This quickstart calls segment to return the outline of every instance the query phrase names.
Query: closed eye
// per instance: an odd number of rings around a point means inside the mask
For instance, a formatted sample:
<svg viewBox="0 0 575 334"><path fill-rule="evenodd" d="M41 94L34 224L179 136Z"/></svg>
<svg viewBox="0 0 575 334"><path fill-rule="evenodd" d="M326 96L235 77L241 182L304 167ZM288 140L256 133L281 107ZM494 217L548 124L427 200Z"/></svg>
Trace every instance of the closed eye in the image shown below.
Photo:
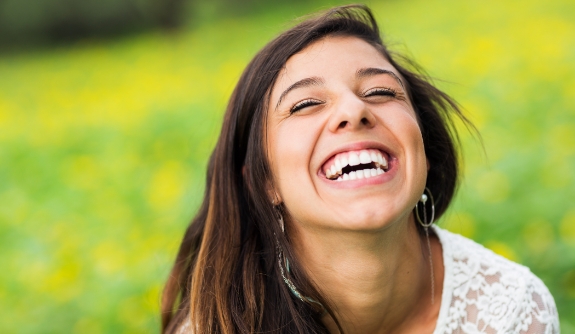
<svg viewBox="0 0 575 334"><path fill-rule="evenodd" d="M363 97L378 96L387 96L396 97L397 95L397 91L391 88L383 88L377 87L379 88L374 88L370 89L363 93Z"/></svg>
<svg viewBox="0 0 575 334"><path fill-rule="evenodd" d="M294 113L304 108L316 105L323 103L324 102L319 100L313 99L306 99L304 100L299 102L292 106L290 110L290 113Z"/></svg>

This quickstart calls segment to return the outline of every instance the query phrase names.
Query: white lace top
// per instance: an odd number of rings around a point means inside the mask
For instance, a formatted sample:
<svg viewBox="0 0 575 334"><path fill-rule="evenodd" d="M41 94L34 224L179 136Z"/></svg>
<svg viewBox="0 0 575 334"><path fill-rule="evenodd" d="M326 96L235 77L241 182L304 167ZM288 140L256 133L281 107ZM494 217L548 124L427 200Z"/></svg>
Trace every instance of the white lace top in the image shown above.
<svg viewBox="0 0 575 334"><path fill-rule="evenodd" d="M544 284L528 268L510 261L466 238L434 226L435 231L442 245L445 271L440 313L434 334L455 333L491 333L552 334L560 332L557 311L553 298Z"/></svg>
<svg viewBox="0 0 575 334"><path fill-rule="evenodd" d="M442 245L445 271L440 311L436 327L433 334L473 334L477 333L498 334L560 334L557 310L553 298L544 284L528 268L510 261L496 254L473 241L435 226L432 226ZM189 320L179 329L178 334L192 333Z"/></svg>

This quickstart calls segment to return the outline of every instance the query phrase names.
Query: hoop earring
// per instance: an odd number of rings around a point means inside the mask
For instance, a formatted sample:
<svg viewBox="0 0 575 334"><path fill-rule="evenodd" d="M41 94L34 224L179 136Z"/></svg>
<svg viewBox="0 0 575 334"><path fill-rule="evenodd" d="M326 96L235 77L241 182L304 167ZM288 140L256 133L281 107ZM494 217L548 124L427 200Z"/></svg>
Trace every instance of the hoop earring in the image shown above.
<svg viewBox="0 0 575 334"><path fill-rule="evenodd" d="M288 276L290 272L289 260L284 256L282 248L277 237L274 232L274 236L276 237L276 245L278 257L278 263L281 275L284 282L292 293L295 296L303 302L308 301L306 302L313 303L319 305L325 314L325 309L322 304L318 302L311 298L302 295ZM283 218L280 209L276 207L275 209L277 213L278 217L278 222L281 228L282 233L285 233L285 226Z"/></svg>
<svg viewBox="0 0 575 334"><path fill-rule="evenodd" d="M430 190L426 187L425 186L424 192L421 196L420 200L416 204L416 217L420 225L426 229L430 227L433 223L434 222L435 210L434 198ZM431 204L431 218L429 222L427 222L427 216L426 203L428 199L430 200ZM424 216L423 222L419 216L419 212L418 207L420 201L423 205L423 218ZM428 197L425 192L429 193L429 198Z"/></svg>
<svg viewBox="0 0 575 334"><path fill-rule="evenodd" d="M428 251L429 257L429 261L431 273L431 301L434 305L435 290L434 273L433 265L431 248L429 234L429 227L433 224L435 216L435 206L433 196L430 190L426 186L422 195L415 208L416 218L418 222L424 229L426 236L426 240ZM427 217L427 213L426 204L428 200L430 200L431 206L431 218L428 222ZM419 213L419 202L421 202L423 207L423 222L421 219ZM426 195L426 191L430 196Z"/></svg>

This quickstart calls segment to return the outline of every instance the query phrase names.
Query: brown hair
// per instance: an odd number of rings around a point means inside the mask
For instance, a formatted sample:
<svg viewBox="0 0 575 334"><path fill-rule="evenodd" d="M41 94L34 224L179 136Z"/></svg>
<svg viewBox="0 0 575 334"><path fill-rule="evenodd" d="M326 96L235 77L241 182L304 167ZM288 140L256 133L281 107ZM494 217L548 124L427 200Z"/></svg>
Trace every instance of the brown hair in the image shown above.
<svg viewBox="0 0 575 334"><path fill-rule="evenodd" d="M161 306L163 333L173 333L189 318L194 333L245 333L249 332L328 333L321 320L322 311L334 316L329 304L310 280L294 256L288 235L282 233L273 207L267 194L266 184L272 179L265 148L266 107L271 89L279 73L289 58L315 41L328 36L338 35L358 37L377 48L404 78L412 104L418 117L426 153L430 166L426 185L435 197L436 217L440 217L452 199L458 180L457 138L452 121L454 115L467 122L452 99L429 83L429 79L411 62L387 49L380 36L378 27L370 10L366 6L352 5L332 9L319 16L308 19L283 33L264 47L253 59L243 73L229 101L219 139L209 161L204 199L199 211L186 231L172 271L165 287ZM290 260L290 278L301 293L324 305L325 309L295 296L283 281L279 270L277 242Z"/></svg>

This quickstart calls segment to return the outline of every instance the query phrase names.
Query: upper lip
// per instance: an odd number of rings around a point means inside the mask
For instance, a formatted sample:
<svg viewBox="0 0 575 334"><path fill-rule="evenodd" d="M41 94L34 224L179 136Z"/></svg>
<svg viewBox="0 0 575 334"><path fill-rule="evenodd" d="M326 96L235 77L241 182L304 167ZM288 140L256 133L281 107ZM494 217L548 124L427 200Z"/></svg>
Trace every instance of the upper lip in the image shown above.
<svg viewBox="0 0 575 334"><path fill-rule="evenodd" d="M371 141L363 141L361 142L350 143L337 148L329 153L325 159L324 158L322 162L319 167L319 173L323 174L323 167L327 162L330 159L336 155L343 152L354 151L365 149L377 149L384 152L388 154L390 159L396 156L392 150L387 146L379 142Z"/></svg>

